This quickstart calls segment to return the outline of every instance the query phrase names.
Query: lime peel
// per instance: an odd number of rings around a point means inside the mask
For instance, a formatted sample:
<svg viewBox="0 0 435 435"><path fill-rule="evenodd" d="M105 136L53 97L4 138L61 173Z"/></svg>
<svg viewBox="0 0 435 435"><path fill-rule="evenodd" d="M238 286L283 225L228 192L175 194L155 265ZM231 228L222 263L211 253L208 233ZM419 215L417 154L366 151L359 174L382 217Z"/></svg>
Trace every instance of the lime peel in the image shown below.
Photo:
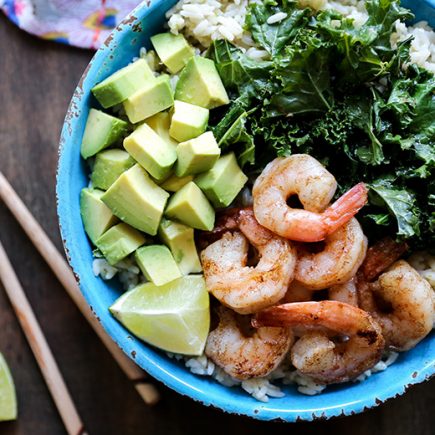
<svg viewBox="0 0 435 435"><path fill-rule="evenodd" d="M196 275L182 277L162 286L157 286L151 282L140 285L121 296L110 308L111 313L131 332L141 339L165 351L190 355L199 355L203 353L210 326L209 295L206 288L203 276Z"/></svg>
<svg viewBox="0 0 435 435"><path fill-rule="evenodd" d="M17 402L15 388L13 380L10 371L4 358L0 352L0 421L4 421L15 420L17 417Z"/></svg>

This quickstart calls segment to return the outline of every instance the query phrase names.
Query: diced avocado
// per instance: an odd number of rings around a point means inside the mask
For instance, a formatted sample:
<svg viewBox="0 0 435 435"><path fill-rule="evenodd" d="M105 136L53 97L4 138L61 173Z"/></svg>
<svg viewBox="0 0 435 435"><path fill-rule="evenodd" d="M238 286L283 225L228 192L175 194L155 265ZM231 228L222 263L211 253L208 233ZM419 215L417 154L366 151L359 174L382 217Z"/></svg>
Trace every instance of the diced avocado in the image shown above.
<svg viewBox="0 0 435 435"><path fill-rule="evenodd" d="M173 165L177 158L177 154L174 148L160 137L148 124L143 123L132 133L124 140L124 147L133 158L143 167L149 172L149 174L157 180L163 180L169 173Z"/></svg>
<svg viewBox="0 0 435 435"><path fill-rule="evenodd" d="M178 159L176 163L175 170L176 175L180 177L187 175L197 174L211 169L218 159L220 155L220 149L216 141L212 132L205 132L201 136L179 144L176 149Z"/></svg>
<svg viewBox="0 0 435 435"><path fill-rule="evenodd" d="M213 61L199 56L195 56L190 59L185 67L180 74L180 78L177 84L175 94L175 99L200 106L209 109L221 106L229 103L229 98Z"/></svg>
<svg viewBox="0 0 435 435"><path fill-rule="evenodd" d="M117 263L133 252L147 241L141 233L125 223L120 223L111 228L98 238L96 245L110 264L113 265Z"/></svg>
<svg viewBox="0 0 435 435"><path fill-rule="evenodd" d="M90 109L81 145L81 155L85 159L94 155L103 149L115 143L127 133L128 129L128 124L122 120L95 109Z"/></svg>
<svg viewBox="0 0 435 435"><path fill-rule="evenodd" d="M100 190L85 188L81 190L80 199L80 210L85 230L91 241L95 245L98 238L118 221L111 211L100 199L104 192Z"/></svg>
<svg viewBox="0 0 435 435"><path fill-rule="evenodd" d="M194 54L194 51L182 34L176 35L169 33L161 33L163 34L158 34L151 37L151 41L160 59L172 74L176 73L184 67L188 61Z"/></svg>
<svg viewBox="0 0 435 435"><path fill-rule="evenodd" d="M108 206L117 217L134 227L151 235L155 235L157 231L169 194L152 181L146 172L140 165L136 164L119 177L104 194L101 198L104 203Z"/></svg>
<svg viewBox="0 0 435 435"><path fill-rule="evenodd" d="M118 149L112 149L99 152L96 157L91 176L91 180L94 187L107 190L120 175L127 170L132 167L135 163L134 159L125 151Z"/></svg>
<svg viewBox="0 0 435 435"><path fill-rule="evenodd" d="M169 249L163 245L148 245L150 246L145 246L137 250L135 254L135 258L140 269L148 280L159 286L167 283L181 277L182 275Z"/></svg>
<svg viewBox="0 0 435 435"><path fill-rule="evenodd" d="M210 170L198 176L194 181L202 190L215 207L228 207L243 187L249 178L243 173L238 164L234 153L230 153L220 158Z"/></svg>
<svg viewBox="0 0 435 435"><path fill-rule="evenodd" d="M155 51L153 50L148 50L145 55L145 60L147 61L148 65L153 72L158 71L160 66L160 61Z"/></svg>
<svg viewBox="0 0 435 435"><path fill-rule="evenodd" d="M179 190L185 185L191 181L193 181L194 176L190 175L182 177L178 177L175 175L171 175L170 177L161 184L159 185L165 190L171 192L175 192Z"/></svg>
<svg viewBox="0 0 435 435"><path fill-rule="evenodd" d="M194 182L189 182L171 197L164 214L171 219L175 219L193 228L203 230L211 231L214 227L215 213L213 208L203 193Z"/></svg>
<svg viewBox="0 0 435 435"><path fill-rule="evenodd" d="M200 273L202 269L194 239L194 230L186 225L163 218L159 227L159 237L169 247L176 262L182 274L187 275L191 273Z"/></svg>
<svg viewBox="0 0 435 435"><path fill-rule="evenodd" d="M91 91L104 108L108 108L120 103L129 97L146 84L149 80L154 80L154 76L147 62L143 59L138 59L137 61L119 70L95 86Z"/></svg>
<svg viewBox="0 0 435 435"><path fill-rule="evenodd" d="M170 85L169 76L165 75L161 75L155 79L148 82L136 92L123 102L125 110L130 122L136 123L150 117L155 114L171 107L174 101L172 89Z"/></svg>
<svg viewBox="0 0 435 435"><path fill-rule="evenodd" d="M174 102L174 109L169 132L170 136L180 142L183 142L199 136L206 130L209 117L209 110L202 107L176 100Z"/></svg>
<svg viewBox="0 0 435 435"><path fill-rule="evenodd" d="M178 143L170 136L169 131L170 127L171 119L169 112L161 112L156 114L149 118L147 118L145 122L164 140L174 147L174 150Z"/></svg>

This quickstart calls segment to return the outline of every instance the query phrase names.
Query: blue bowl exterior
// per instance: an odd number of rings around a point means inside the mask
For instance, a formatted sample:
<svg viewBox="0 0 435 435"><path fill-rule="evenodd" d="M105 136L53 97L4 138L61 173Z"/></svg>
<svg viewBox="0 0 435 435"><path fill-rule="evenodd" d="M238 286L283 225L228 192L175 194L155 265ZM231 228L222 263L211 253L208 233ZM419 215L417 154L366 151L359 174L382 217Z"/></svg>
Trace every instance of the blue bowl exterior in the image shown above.
<svg viewBox="0 0 435 435"><path fill-rule="evenodd" d="M415 16L415 22L422 21L426 21L433 27L435 27L435 0L402 0L401 5L412 10Z"/></svg>
<svg viewBox="0 0 435 435"><path fill-rule="evenodd" d="M353 383L329 388L320 396L308 397L297 393L293 387L285 387L286 397L278 399L272 399L267 403L260 403L238 388L227 388L208 378L193 375L184 366L169 358L163 353L133 337L127 330L110 315L108 308L121 293L117 282L105 282L92 274L92 248L84 231L79 210L79 196L81 189L88 184L88 173L86 165L80 157L80 144L89 110L95 102L89 91L95 84L125 65L137 55L141 46L148 46L150 36L161 30L165 12L177 1L173 0L159 0L148 6L141 4L113 33L102 49L98 51L85 72L73 96L62 132L57 182L58 212L62 237L67 255L85 297L107 332L126 354L153 376L171 388L208 406L212 405L228 412L245 415L262 420L280 420L290 422L354 414L375 406L388 399L404 393L409 386L426 380L435 373L435 334L431 335L411 351L400 355L398 362L384 372L378 373L362 383Z"/></svg>

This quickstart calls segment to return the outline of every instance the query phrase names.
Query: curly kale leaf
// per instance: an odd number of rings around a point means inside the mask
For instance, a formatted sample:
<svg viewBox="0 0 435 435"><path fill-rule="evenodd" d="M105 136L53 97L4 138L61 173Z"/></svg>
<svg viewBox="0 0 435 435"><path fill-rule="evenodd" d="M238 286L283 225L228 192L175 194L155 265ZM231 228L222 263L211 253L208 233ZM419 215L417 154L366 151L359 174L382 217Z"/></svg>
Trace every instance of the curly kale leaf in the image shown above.
<svg viewBox="0 0 435 435"><path fill-rule="evenodd" d="M243 167L247 164L255 164L255 147L252 135L247 132L246 128L246 124L249 114L243 108L240 103L235 102L224 117L213 129L216 140L223 151L227 150L229 148L236 148L238 152L237 152L239 164Z"/></svg>
<svg viewBox="0 0 435 435"><path fill-rule="evenodd" d="M267 51L266 60L253 60L242 50L225 41L215 41L206 54L213 59L232 100L228 107L218 109L219 116L211 115L214 133L223 150L234 150L245 170L256 175L276 156L286 156L296 153L308 153L323 163L338 180L337 196L362 180L370 186L369 204L358 213L368 235L377 237L388 232L408 241L414 247L435 246L435 120L435 76L409 63L410 39L399 42L394 49L389 43L397 21L409 20L413 16L395 0L366 0L368 19L361 27L334 11L315 12L298 8L295 1L267 0L250 5L245 27L251 34L258 47ZM278 11L287 14L281 22L268 24L268 19Z"/></svg>
<svg viewBox="0 0 435 435"><path fill-rule="evenodd" d="M264 49L272 56L278 55L295 37L298 33L299 28L304 27L308 22L310 13L310 9L297 9L297 1L275 1L267 0L260 3L255 3L251 5L245 22L251 31L253 40ZM285 18L278 22L269 24L268 18L277 13L281 13L286 14Z"/></svg>
<svg viewBox="0 0 435 435"><path fill-rule="evenodd" d="M207 51L207 56L215 62L220 76L226 89L235 92L239 101L243 101L247 104L251 99L260 97L273 90L274 86L270 79L270 73L272 66L272 62L253 60L236 47L227 41L223 40L219 40L214 42Z"/></svg>
<svg viewBox="0 0 435 435"><path fill-rule="evenodd" d="M373 205L386 206L391 214L397 222L397 234L405 238L410 238L420 235L420 218L418 210L415 206L415 196L410 190L396 188L390 181L381 179L370 185L372 195L371 200Z"/></svg>
<svg viewBox="0 0 435 435"><path fill-rule="evenodd" d="M291 115L313 112L325 112L331 109L333 102L333 97L330 86L330 62L329 49L323 45L318 47L312 45L308 47L294 48L287 51L286 56L277 61L273 73L274 77L281 83L282 89L272 96L267 111L268 116Z"/></svg>

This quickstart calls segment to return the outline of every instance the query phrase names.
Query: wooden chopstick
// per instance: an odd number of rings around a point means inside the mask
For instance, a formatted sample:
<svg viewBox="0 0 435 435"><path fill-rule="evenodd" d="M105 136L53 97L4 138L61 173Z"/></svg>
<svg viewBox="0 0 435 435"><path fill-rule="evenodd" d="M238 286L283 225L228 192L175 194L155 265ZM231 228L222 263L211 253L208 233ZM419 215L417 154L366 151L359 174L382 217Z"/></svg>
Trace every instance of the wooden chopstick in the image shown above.
<svg viewBox="0 0 435 435"><path fill-rule="evenodd" d="M0 197L19 223L34 245L51 269L73 301L126 375L134 384L137 391L145 402L150 405L157 403L160 397L159 393L154 385L146 382L146 373L123 353L121 349L111 339L105 332L101 325L90 309L82 295L72 271L63 257L59 252L36 220L19 197L2 173L0 171Z"/></svg>
<svg viewBox="0 0 435 435"><path fill-rule="evenodd" d="M29 303L20 284L0 240L0 278L34 355L37 361L51 395L55 403L67 431L71 435L81 435L85 434L84 427L69 393L55 360Z"/></svg>

